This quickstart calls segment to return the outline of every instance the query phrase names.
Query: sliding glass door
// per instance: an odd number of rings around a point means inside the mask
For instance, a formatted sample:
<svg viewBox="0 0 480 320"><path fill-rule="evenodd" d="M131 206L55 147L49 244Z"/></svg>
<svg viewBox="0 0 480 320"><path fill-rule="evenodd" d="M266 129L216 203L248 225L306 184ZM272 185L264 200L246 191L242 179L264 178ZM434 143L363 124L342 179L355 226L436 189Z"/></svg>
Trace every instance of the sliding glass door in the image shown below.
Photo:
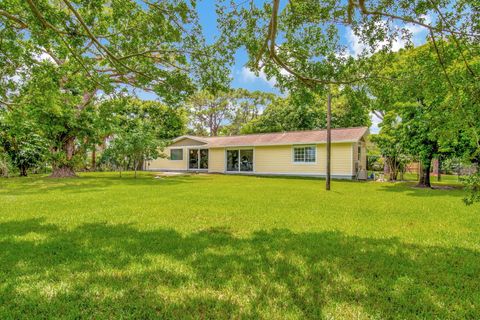
<svg viewBox="0 0 480 320"><path fill-rule="evenodd" d="M228 172L253 172L253 149L237 149L235 150L227 150L226 154L227 162L227 168L226 168Z"/></svg>
<svg viewBox="0 0 480 320"><path fill-rule="evenodd" d="M199 169L208 169L208 149L200 149L199 152Z"/></svg>
<svg viewBox="0 0 480 320"><path fill-rule="evenodd" d="M238 150L227 150L227 171L239 171L239 154Z"/></svg>
<svg viewBox="0 0 480 320"><path fill-rule="evenodd" d="M208 149L189 149L189 162L188 160L190 170L207 170L208 168Z"/></svg>
<svg viewBox="0 0 480 320"><path fill-rule="evenodd" d="M190 149L189 152L189 169L198 169L198 149Z"/></svg>

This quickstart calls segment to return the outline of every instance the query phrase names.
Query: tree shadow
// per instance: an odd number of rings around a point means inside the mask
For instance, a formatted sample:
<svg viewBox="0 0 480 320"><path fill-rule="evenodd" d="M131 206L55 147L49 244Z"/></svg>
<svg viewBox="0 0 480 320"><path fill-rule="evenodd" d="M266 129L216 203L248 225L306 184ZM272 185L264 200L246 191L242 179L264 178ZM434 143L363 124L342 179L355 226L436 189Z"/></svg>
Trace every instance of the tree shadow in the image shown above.
<svg viewBox="0 0 480 320"><path fill-rule="evenodd" d="M129 224L116 225L97 223L87 224L71 229L62 229L41 219L4 222L0 226L0 318L162 318L279 318L290 317L313 318L343 317L372 318L480 318L480 288L478 284L480 254L476 251L458 247L423 246L404 243L395 238L375 239L350 236L340 232L315 232L295 233L285 229L257 231L246 237L237 237L225 228L210 228L194 233L184 234L168 229L140 230Z"/></svg>
<svg viewBox="0 0 480 320"><path fill-rule="evenodd" d="M399 182L397 183L385 184L381 186L380 191L399 193L403 193L409 196L422 197L443 197L447 195L460 198L465 196L463 189L461 187L455 186L449 189L444 186L438 186L434 185L433 188L422 188L416 187L416 182Z"/></svg>
<svg viewBox="0 0 480 320"><path fill-rule="evenodd" d="M130 186L166 186L184 183L190 183L194 182L191 177L187 176L169 177L164 177L157 179L153 176L149 177L144 176L139 178L127 177L86 176L82 177L55 179L46 177L33 179L17 179L14 184L9 181L7 188L0 188L0 194L5 195L25 195L40 194L54 192L70 193L74 194L85 193L99 192L115 185Z"/></svg>
<svg viewBox="0 0 480 320"><path fill-rule="evenodd" d="M282 174L274 175L275 174L267 175L268 174L263 175L260 173L256 173L252 174L236 174L234 175L240 176L261 179L284 180L300 180L315 181L319 182L322 181L324 182L326 180L325 177L317 176L305 176L297 175L299 176L291 175L280 175ZM332 178L331 180L336 182L355 183L365 183L368 181L362 181L358 180L348 179Z"/></svg>

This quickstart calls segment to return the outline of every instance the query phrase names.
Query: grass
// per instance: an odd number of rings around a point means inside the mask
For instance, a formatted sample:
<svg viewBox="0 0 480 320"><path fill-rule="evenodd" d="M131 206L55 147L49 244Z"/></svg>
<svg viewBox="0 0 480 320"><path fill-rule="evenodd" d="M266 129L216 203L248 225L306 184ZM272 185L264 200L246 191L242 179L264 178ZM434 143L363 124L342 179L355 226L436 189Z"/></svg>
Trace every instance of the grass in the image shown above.
<svg viewBox="0 0 480 320"><path fill-rule="evenodd" d="M429 190L412 188L410 184L369 183L333 181L331 193L324 192L324 181L315 179L206 175L183 176L154 179L152 174L144 173L137 179L106 174L82 174L80 178L58 180L44 177L0 179L0 319L65 318L119 319L124 318L249 318L375 319L396 318L479 319L480 315L480 205L463 206L463 190Z"/></svg>

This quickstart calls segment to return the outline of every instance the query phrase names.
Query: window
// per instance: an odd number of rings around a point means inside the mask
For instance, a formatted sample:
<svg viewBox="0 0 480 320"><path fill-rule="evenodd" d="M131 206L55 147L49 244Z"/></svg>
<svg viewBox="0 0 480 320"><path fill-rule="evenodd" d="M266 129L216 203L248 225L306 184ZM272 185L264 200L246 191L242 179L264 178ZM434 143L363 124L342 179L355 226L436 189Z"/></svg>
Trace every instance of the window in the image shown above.
<svg viewBox="0 0 480 320"><path fill-rule="evenodd" d="M358 147L358 160L361 160L361 149L362 149L360 145Z"/></svg>
<svg viewBox="0 0 480 320"><path fill-rule="evenodd" d="M170 160L183 160L183 149L171 149L170 152Z"/></svg>
<svg viewBox="0 0 480 320"><path fill-rule="evenodd" d="M226 154L227 162L227 171L232 172L232 171L249 172L253 172L253 149L242 149L238 150L227 150Z"/></svg>
<svg viewBox="0 0 480 320"><path fill-rule="evenodd" d="M306 146L304 147L294 147L293 150L294 154L293 155L293 159L295 163L312 163L316 162L316 150L315 146Z"/></svg>

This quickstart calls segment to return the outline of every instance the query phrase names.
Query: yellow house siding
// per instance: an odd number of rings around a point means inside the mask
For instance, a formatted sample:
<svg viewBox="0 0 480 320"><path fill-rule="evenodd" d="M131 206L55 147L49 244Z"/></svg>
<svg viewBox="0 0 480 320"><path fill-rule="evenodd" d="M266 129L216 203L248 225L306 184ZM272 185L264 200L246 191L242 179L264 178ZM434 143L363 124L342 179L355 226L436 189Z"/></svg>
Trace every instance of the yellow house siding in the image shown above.
<svg viewBox="0 0 480 320"><path fill-rule="evenodd" d="M147 169L152 170L187 170L187 165L188 157L187 148L180 147L166 147L163 151L159 152L164 155L164 157L160 157L156 159L150 161L147 165ZM183 160L169 160L170 154L170 149L183 149Z"/></svg>
<svg viewBox="0 0 480 320"><path fill-rule="evenodd" d="M225 148L213 148L209 149L209 170L207 171L214 173L223 173L225 170Z"/></svg>
<svg viewBox="0 0 480 320"><path fill-rule="evenodd" d="M360 163L358 161L358 149L359 143L356 143L352 144L352 152L353 154L352 159L352 163L353 173L356 174L355 170L355 166L357 162L360 166ZM357 168L360 169L360 167Z"/></svg>
<svg viewBox="0 0 480 320"><path fill-rule="evenodd" d="M256 173L312 174L322 175L326 175L326 145L322 144L316 146L317 155L316 156L316 163L293 163L293 145L281 146L269 146L255 147L255 152L254 156L255 160L254 169ZM332 144L332 175L352 175L352 143L341 143L337 144Z"/></svg>
<svg viewBox="0 0 480 320"><path fill-rule="evenodd" d="M339 143L337 144L332 144L331 162L332 164L332 175L354 175L354 168L352 164L353 151L352 147L352 143ZM323 148L326 147L322 144Z"/></svg>
<svg viewBox="0 0 480 320"><path fill-rule="evenodd" d="M254 173L263 174L322 175L326 174L326 144L316 145L316 163L295 163L293 160L293 150L294 146L290 145L280 146L262 146L252 147L254 150ZM332 143L332 175L343 176L351 176L355 175L354 166L357 157L356 153L357 143ZM188 166L188 152L189 146L181 146L176 145L165 148L162 153L167 157L153 160L148 163L147 169L152 170L187 170ZM209 167L208 172L215 173L225 173L225 148L209 148ZM183 160L169 160L170 149L183 149ZM362 150L362 163L366 163L366 152Z"/></svg>

